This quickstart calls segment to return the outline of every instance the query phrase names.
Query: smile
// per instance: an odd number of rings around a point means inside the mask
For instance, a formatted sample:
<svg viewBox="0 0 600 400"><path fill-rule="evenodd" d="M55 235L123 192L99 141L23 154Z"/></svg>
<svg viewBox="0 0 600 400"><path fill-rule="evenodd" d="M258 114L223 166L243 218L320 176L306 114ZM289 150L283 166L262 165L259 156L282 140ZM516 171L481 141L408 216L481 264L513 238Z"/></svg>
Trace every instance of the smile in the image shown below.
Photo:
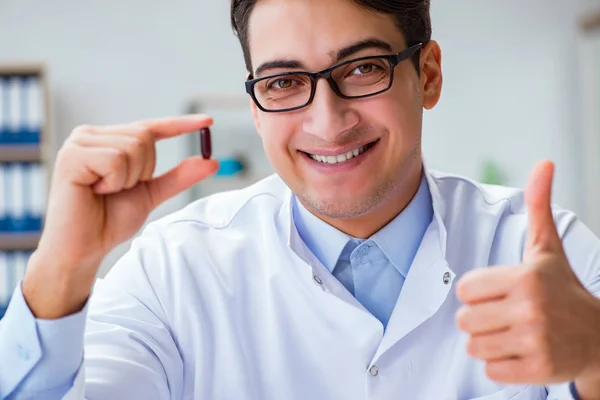
<svg viewBox="0 0 600 400"><path fill-rule="evenodd" d="M309 157L316 161L323 163L330 164L336 164L345 162L353 158L358 156L366 151L373 146L375 143L375 141L364 146L359 147L349 151L348 152L335 155L322 155L306 153Z"/></svg>

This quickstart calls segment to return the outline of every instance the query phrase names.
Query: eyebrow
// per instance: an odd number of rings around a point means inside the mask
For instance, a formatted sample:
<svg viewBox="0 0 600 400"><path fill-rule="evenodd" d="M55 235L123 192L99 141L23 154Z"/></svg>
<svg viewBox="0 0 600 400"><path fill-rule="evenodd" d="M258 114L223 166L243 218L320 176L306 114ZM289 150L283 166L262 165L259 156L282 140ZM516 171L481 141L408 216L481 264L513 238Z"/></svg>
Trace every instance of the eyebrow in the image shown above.
<svg viewBox="0 0 600 400"><path fill-rule="evenodd" d="M370 38L350 45L335 52L329 53L334 64L339 62L344 59L361 51L368 49L381 49L389 52L393 51L392 46L387 42L374 38ZM297 69L306 70L306 66L300 61L296 60L276 59L277 60L268 61L263 63L256 69L255 76L258 76L266 70L275 69Z"/></svg>

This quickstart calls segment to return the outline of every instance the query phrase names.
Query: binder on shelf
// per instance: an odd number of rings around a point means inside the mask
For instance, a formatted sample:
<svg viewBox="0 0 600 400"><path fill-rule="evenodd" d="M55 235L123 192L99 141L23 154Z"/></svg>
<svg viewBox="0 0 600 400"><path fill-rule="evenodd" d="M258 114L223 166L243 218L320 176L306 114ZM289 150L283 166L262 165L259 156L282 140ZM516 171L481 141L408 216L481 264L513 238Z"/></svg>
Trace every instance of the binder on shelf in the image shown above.
<svg viewBox="0 0 600 400"><path fill-rule="evenodd" d="M9 103L9 96L7 82L7 78L0 76L0 145L8 142L8 125Z"/></svg>
<svg viewBox="0 0 600 400"><path fill-rule="evenodd" d="M42 64L0 65L0 251L11 252L36 248L42 230L46 204L46 186L45 159L41 145L47 133L45 119L47 115L45 72ZM0 271L1 277L7 271Z"/></svg>
<svg viewBox="0 0 600 400"><path fill-rule="evenodd" d="M9 230L8 213L6 198L8 194L8 189L7 180L5 174L6 169L4 163L0 163L0 232L4 232Z"/></svg>
<svg viewBox="0 0 600 400"><path fill-rule="evenodd" d="M37 163L6 163L0 165L0 233L20 233L41 232L46 202L46 190L44 169L42 165Z"/></svg>
<svg viewBox="0 0 600 400"><path fill-rule="evenodd" d="M22 232L27 231L27 222L25 217L24 190L24 175L22 165L13 163L8 165L9 175L9 192L10 196L9 205L9 219L12 224L12 231L17 232Z"/></svg>
<svg viewBox="0 0 600 400"><path fill-rule="evenodd" d="M29 76L27 79L25 109L25 114L27 143L39 144L41 140L41 131L43 123L43 93L41 87L40 78L36 76Z"/></svg>
<svg viewBox="0 0 600 400"><path fill-rule="evenodd" d="M29 230L38 232L42 231L44 217L46 205L46 183L44 167L40 164L29 164L27 174L28 180L26 185L29 198L26 203L26 207L29 221L30 221Z"/></svg>
<svg viewBox="0 0 600 400"><path fill-rule="evenodd" d="M11 281L12 277L9 276L8 255L10 253L4 252L0 252L0 318L2 317L4 308L8 305L10 294Z"/></svg>
<svg viewBox="0 0 600 400"><path fill-rule="evenodd" d="M8 97L9 101L8 106L9 113L8 114L8 132L6 136L8 140L8 144L19 144L22 138L22 134L21 130L22 124L21 118L22 114L21 110L22 102L22 88L21 77L13 76L8 78L7 88L9 96Z"/></svg>
<svg viewBox="0 0 600 400"><path fill-rule="evenodd" d="M29 219L30 223L29 227L30 231L37 232L41 232L43 228L43 223L46 205L46 189L44 168L42 164L29 164L30 171L29 174L30 177L27 183L28 190L31 200L29 204Z"/></svg>
<svg viewBox="0 0 600 400"><path fill-rule="evenodd" d="M5 145L39 145L41 140L41 131L43 123L44 108L43 93L39 75L14 75L9 76L0 77L0 146Z"/></svg>
<svg viewBox="0 0 600 400"><path fill-rule="evenodd" d="M0 279L3 281L0 281L0 311L3 317L5 311L8 306L12 292L14 288L15 280L15 274L13 258L11 252L0 252Z"/></svg>

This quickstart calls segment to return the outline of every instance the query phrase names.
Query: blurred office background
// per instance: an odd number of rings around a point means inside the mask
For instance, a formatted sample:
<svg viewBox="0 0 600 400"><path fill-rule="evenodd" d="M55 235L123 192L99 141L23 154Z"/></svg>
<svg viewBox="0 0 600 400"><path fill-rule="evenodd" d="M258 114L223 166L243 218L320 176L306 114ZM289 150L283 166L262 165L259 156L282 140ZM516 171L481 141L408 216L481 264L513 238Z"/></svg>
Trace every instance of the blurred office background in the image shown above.
<svg viewBox="0 0 600 400"><path fill-rule="evenodd" d="M35 248L46 187L55 154L72 129L80 124L111 124L198 111L214 115L215 155L224 161L222 174L167 202L152 214L150 221L178 209L197 198L218 191L246 185L272 172L253 128L243 85L245 71L241 51L229 25L229 0L176 0L169 2L130 0L125 2L58 0L50 2L27 0L0 0L0 75L9 101L16 92L28 93L29 120L22 141L0 136L0 197L0 310L24 270L29 252ZM425 114L424 147L428 166L488 182L523 187L532 166L540 158L551 158L557 166L553 201L578 213L593 230L600 235L600 214L595 210L600 191L600 126L597 122L600 93L600 24L593 23L600 10L600 0L432 0L434 38L440 42L444 58L445 87L441 101L435 109ZM189 136L159 143L157 173L165 172L195 150ZM106 259L99 275L104 275L130 244L125 242Z"/></svg>

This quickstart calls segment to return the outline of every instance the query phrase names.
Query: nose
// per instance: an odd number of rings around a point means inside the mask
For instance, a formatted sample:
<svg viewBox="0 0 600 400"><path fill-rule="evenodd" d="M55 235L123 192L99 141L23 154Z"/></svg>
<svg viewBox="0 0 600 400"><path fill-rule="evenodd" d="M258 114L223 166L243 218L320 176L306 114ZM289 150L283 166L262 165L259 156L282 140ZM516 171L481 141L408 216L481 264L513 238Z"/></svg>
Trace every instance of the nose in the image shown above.
<svg viewBox="0 0 600 400"><path fill-rule="evenodd" d="M316 84L315 94L313 101L306 110L303 128L306 133L319 137L325 141L334 142L339 134L347 131L355 126L359 123L359 117L357 113L349 107L349 101L341 98L335 93L327 81L323 79L319 79Z"/></svg>

